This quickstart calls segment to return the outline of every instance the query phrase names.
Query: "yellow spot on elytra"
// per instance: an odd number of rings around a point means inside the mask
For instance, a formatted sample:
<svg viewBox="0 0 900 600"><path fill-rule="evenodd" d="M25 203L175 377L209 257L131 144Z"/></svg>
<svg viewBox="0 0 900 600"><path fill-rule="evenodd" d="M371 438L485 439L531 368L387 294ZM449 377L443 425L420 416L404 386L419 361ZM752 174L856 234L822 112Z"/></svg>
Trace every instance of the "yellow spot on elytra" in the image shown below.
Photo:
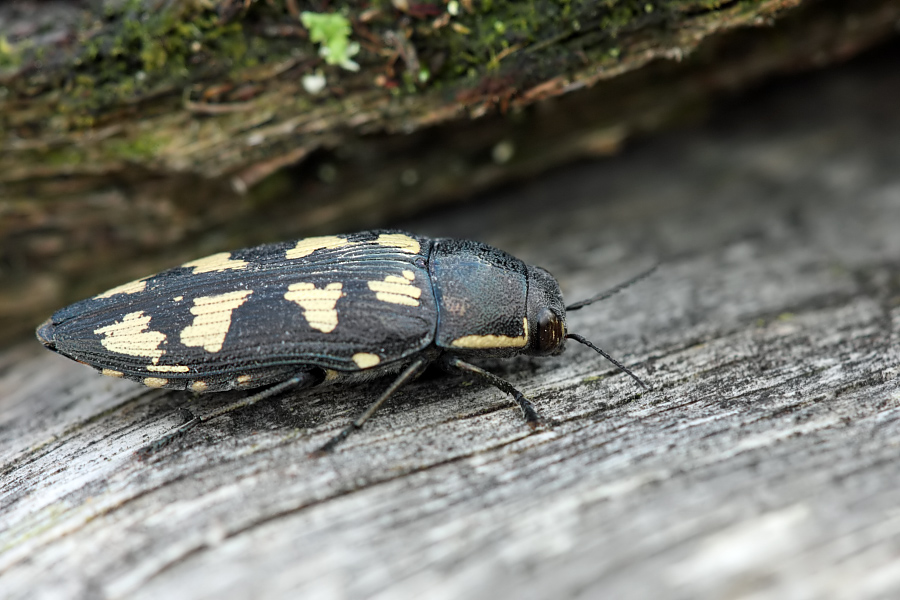
<svg viewBox="0 0 900 600"><path fill-rule="evenodd" d="M239 385L244 385L248 384L252 380L252 376L248 374L244 374L237 377L236 382Z"/></svg>
<svg viewBox="0 0 900 600"><path fill-rule="evenodd" d="M180 365L151 365L153 364L145 366L147 370L153 372L173 372L182 373L189 372L189 367Z"/></svg>
<svg viewBox="0 0 900 600"><path fill-rule="evenodd" d="M205 392L208 388L208 384L204 381L199 380L194 382L190 385L190 389L195 392Z"/></svg>
<svg viewBox="0 0 900 600"><path fill-rule="evenodd" d="M301 282L290 285L284 299L297 303L303 310L303 315L312 329L316 329L324 333L329 333L334 330L338 323L338 315L335 307L338 300L343 296L342 283L329 283L322 289L316 289L314 283Z"/></svg>
<svg viewBox="0 0 900 600"><path fill-rule="evenodd" d="M415 279L415 274L411 271L405 270L402 277L391 275L386 276L383 281L371 281L367 282L368 286L371 290L376 292L376 298L381 301L391 303L410 306L419 306L419 299L423 290L411 284L411 280Z"/></svg>
<svg viewBox="0 0 900 600"><path fill-rule="evenodd" d="M100 371L102 375L110 377L119 378L123 377L123 373L119 371L111 369L104 368Z"/></svg>
<svg viewBox="0 0 900 600"><path fill-rule="evenodd" d="M337 236L320 236L299 240L293 248L286 251L285 258L290 259L302 258L308 256L317 250L355 246L366 242L352 242ZM421 245L413 238L404 234L380 234L376 239L369 242L389 248L393 248L405 253L416 254L420 251Z"/></svg>
<svg viewBox="0 0 900 600"><path fill-rule="evenodd" d="M295 259L307 256L320 249L337 248L352 244L345 239L335 236L318 236L299 240L296 244L294 248L287 250L285 256L286 259Z"/></svg>
<svg viewBox="0 0 900 600"><path fill-rule="evenodd" d="M395 248L404 253L415 254L419 253L421 247L419 242L410 236L403 234L380 234L374 241L374 243L387 247Z"/></svg>
<svg viewBox="0 0 900 600"><path fill-rule="evenodd" d="M454 347L472 349L505 348L510 348L525 347L528 342L528 332L527 317L523 321L523 334L519 336L491 335L469 335L458 338L450 343Z"/></svg>
<svg viewBox="0 0 900 600"><path fill-rule="evenodd" d="M377 355L369 353L357 353L352 356L352 359L357 366L363 369L375 366L381 362L381 358Z"/></svg>
<svg viewBox="0 0 900 600"><path fill-rule="evenodd" d="M193 268L193 275L210 272L221 272L227 270L241 270L247 268L248 262L241 260L232 260L230 252L222 252L210 256L185 263L181 266L187 268Z"/></svg>
<svg viewBox="0 0 900 600"><path fill-rule="evenodd" d="M106 336L100 341L104 347L112 352L126 355L152 358L155 364L165 352L159 347L166 339L166 335L160 332L149 330L149 324L151 319L150 315L145 315L143 311L137 311L125 315L121 321L94 330L94 334Z"/></svg>
<svg viewBox="0 0 900 600"><path fill-rule="evenodd" d="M179 302L183 300L183 296L179 295L180 296L173 297L172 300L176 302Z"/></svg>
<svg viewBox="0 0 900 600"><path fill-rule="evenodd" d="M113 288L94 297L97 299L107 298L117 294L134 294L143 291L146 287L146 279L140 279Z"/></svg>
<svg viewBox="0 0 900 600"><path fill-rule="evenodd" d="M194 306L189 310L194 316L193 323L182 331L180 335L180 342L186 346L195 347L201 347L208 352L214 353L221 350L232 321L233 311L246 302L248 296L252 294L252 290L240 290L218 295L194 298Z"/></svg>
<svg viewBox="0 0 900 600"><path fill-rule="evenodd" d="M153 388L159 388L163 387L168 383L168 379L153 377L147 377L142 380L142 382L145 386Z"/></svg>

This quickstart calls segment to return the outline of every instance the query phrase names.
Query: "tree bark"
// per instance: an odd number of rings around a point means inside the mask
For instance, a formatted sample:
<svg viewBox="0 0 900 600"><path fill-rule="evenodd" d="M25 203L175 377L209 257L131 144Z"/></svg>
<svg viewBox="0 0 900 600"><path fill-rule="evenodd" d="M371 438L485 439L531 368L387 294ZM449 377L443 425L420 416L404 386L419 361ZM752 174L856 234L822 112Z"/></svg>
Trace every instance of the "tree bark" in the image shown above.
<svg viewBox="0 0 900 600"><path fill-rule="evenodd" d="M751 85L764 77L843 60L891 35L900 16L898 0L783 0L556 3L457 3L455 16L445 4L373 8L367 3L304 6L318 12L345 10L353 26L352 39L363 44L358 74L324 64L297 17L296 2L174 2L129 0L117 3L21 2L0 6L0 161L0 281L0 341L20 336L61 305L207 253L318 232L368 228L581 158L615 153L627 138L693 120L715 94ZM321 71L326 87L314 96L304 86L304 77Z"/></svg>
<svg viewBox="0 0 900 600"><path fill-rule="evenodd" d="M526 428L514 404L494 389L429 374L408 387L333 454L320 460L306 457L377 395L387 382L285 396L206 424L178 444L142 462L131 453L178 423L177 408L187 402L201 416L235 396L189 397L107 378L28 343L0 354L0 588L6 598L470 597L883 598L900 594L897 454L900 432L898 325L900 318L900 169L897 46L863 62L793 82L724 107L711 125L649 141L617 158L570 167L480 202L403 224L424 234L474 236L556 273L569 300L587 297L661 260L655 276L601 304L569 315L568 326L628 363L654 390L645 393L584 346L545 360L500 362L490 367L531 397L547 423L535 432Z"/></svg>

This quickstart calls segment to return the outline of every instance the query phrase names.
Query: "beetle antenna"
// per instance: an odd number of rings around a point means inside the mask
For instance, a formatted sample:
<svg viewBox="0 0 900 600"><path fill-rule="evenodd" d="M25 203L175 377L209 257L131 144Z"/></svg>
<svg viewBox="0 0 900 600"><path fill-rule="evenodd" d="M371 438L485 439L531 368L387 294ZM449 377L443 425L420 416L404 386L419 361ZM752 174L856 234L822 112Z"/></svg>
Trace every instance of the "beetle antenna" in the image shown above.
<svg viewBox="0 0 900 600"><path fill-rule="evenodd" d="M613 364L620 370L634 379L640 386L646 390L650 389L647 385L630 370L607 353L582 336L575 334L567 333L565 337L572 339L593 349Z"/></svg>
<svg viewBox="0 0 900 600"><path fill-rule="evenodd" d="M577 310L596 302L604 300L648 277L659 267L659 263L655 263L652 267L624 282L595 296L585 300L580 301L566 307L567 312Z"/></svg>

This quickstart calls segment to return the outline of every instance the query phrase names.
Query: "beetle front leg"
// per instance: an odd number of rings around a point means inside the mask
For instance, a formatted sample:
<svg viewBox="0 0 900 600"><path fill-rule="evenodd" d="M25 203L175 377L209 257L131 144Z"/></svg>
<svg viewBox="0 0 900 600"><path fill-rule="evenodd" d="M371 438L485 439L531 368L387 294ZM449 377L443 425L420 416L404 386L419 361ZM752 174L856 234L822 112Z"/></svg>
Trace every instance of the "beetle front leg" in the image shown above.
<svg viewBox="0 0 900 600"><path fill-rule="evenodd" d="M533 428L537 426L540 422L540 417L529 400L518 390L505 380L475 365L466 362L454 356L445 354L441 358L441 363L446 367L459 370L468 373L474 374L500 390L512 396L522 411L524 417L529 426Z"/></svg>

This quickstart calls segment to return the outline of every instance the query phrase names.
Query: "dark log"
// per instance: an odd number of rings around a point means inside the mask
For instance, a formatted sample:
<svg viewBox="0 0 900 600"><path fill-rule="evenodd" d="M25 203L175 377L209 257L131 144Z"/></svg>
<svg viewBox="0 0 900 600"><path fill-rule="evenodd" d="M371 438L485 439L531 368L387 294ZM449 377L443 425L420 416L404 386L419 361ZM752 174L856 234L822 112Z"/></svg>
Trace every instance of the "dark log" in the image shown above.
<svg viewBox="0 0 900 600"><path fill-rule="evenodd" d="M428 234L469 235L495 244L557 273L570 300L585 297L662 260L658 274L602 304L571 315L569 326L628 363L655 388L645 393L586 348L570 348L559 358L492 365L534 400L547 425L532 433L511 401L496 391L451 377L427 376L411 385L330 457L314 460L306 455L361 411L386 382L286 396L204 425L182 442L142 462L131 453L178 423L177 408L187 402L201 416L226 400L219 396L189 397L107 378L43 350L35 341L0 354L0 587L5 598L108 598L289 597L293 598L804 597L888 598L900 595L897 452L900 436L898 321L900 317L900 78L897 46L836 71L802 78L724 107L711 125L649 141L616 158L574 166L467 206L400 225Z"/></svg>
<svg viewBox="0 0 900 600"><path fill-rule="evenodd" d="M123 0L119 2L17 2L0 4L0 282L0 340L20 335L63 304L206 253L317 232L368 228L581 158L615 153L625 139L696 119L716 94L746 87L774 74L813 68L848 58L893 34L900 12L898 0L753 0L718 2L691 0L565 3L457 2L456 16L444 5L342 4L353 24L353 39L363 44L358 74L323 64L297 17L298 10L341 10L333 3L274 2ZM321 69L328 83L318 96L305 91L304 77Z"/></svg>

